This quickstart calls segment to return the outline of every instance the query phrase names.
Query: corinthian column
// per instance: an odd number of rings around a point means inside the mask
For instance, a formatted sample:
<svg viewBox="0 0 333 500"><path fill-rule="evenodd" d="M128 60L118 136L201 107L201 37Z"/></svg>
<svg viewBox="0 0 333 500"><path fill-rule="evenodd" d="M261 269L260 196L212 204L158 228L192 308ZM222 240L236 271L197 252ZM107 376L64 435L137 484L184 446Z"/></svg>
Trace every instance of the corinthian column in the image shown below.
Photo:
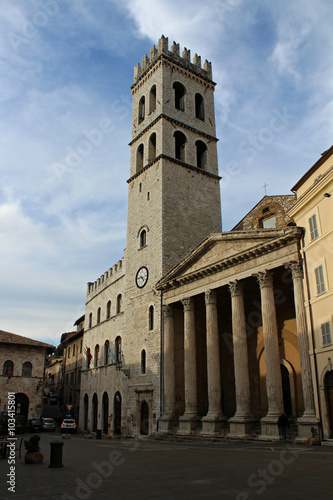
<svg viewBox="0 0 333 500"><path fill-rule="evenodd" d="M232 321L233 341L234 363L236 398L236 412L231 421L245 421L253 418L250 405L250 388L248 362L248 354L244 302L243 289L237 280L229 284L229 289L231 294L232 306Z"/></svg>
<svg viewBox="0 0 333 500"><path fill-rule="evenodd" d="M208 394L208 414L202 419L203 427L202 433L206 434L213 434L220 430L221 423L227 418L223 416L221 404L220 356L219 342L218 319L216 293L211 290L205 291L206 319L206 332L207 354L207 372Z"/></svg>
<svg viewBox="0 0 333 500"><path fill-rule="evenodd" d="M197 422L200 420L197 414L197 381L196 358L196 345L195 322L195 315L194 302L193 298L186 298L181 301L184 307L184 365L185 399L185 411L183 416L179 420L179 431L182 433L190 433L197 426Z"/></svg>
<svg viewBox="0 0 333 500"><path fill-rule="evenodd" d="M268 406L268 412L264 420L274 423L284 410L281 373L277 325L273 286L273 276L272 272L265 271L257 273L257 279L260 286L262 314L263 329L264 347L266 370L266 386Z"/></svg>
<svg viewBox="0 0 333 500"><path fill-rule="evenodd" d="M307 423L311 426L317 423L314 400L309 349L309 343L304 302L303 281L303 273L302 262L292 261L284 266L291 271L293 281L295 309L297 332L299 351L301 366L301 374L304 404L304 412L302 418L298 419L299 423ZM307 433L310 437L311 432ZM300 436L304 438L308 436Z"/></svg>
<svg viewBox="0 0 333 500"><path fill-rule="evenodd" d="M175 346L174 348L175 339L173 309L172 305L163 305L164 336L163 363L163 387L164 391L163 396L163 414L159 420L159 432L165 432L171 430L176 420L175 409L176 394L175 389Z"/></svg>

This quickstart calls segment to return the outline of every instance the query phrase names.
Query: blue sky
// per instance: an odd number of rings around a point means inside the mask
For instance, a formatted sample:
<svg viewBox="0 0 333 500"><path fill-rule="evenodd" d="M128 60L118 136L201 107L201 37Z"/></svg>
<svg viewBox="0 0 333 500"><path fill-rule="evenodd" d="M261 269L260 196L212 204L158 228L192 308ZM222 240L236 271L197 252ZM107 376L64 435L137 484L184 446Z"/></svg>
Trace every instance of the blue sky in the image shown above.
<svg viewBox="0 0 333 500"><path fill-rule="evenodd" d="M184 46L212 62L214 79L217 83L215 101L222 203L223 230L229 230L264 196L263 183L267 184L267 194L288 194L292 186L333 142L333 33L331 27L333 4L330 0L256 0L191 0L122 0L2 0L0 16L0 143L1 147L0 220L0 329L57 344L62 332L73 330L73 323L84 311L86 283L94 280L121 258L126 244L127 180L129 173L131 118L131 86L133 82L133 68L162 34ZM83 149L88 140L91 147Z"/></svg>

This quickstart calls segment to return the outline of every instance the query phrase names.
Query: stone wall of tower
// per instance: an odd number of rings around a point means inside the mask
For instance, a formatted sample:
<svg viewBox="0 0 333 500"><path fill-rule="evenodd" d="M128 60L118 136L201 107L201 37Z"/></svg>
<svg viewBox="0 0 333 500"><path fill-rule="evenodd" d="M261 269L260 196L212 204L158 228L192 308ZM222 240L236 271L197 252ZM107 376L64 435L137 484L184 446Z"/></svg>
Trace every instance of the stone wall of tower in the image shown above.
<svg viewBox="0 0 333 500"><path fill-rule="evenodd" d="M165 164L163 170L163 274L167 273L173 266L210 233L221 231L221 213L219 189L219 178L212 177L197 169L191 170L167 160L163 160ZM173 179L177 179L176 184Z"/></svg>

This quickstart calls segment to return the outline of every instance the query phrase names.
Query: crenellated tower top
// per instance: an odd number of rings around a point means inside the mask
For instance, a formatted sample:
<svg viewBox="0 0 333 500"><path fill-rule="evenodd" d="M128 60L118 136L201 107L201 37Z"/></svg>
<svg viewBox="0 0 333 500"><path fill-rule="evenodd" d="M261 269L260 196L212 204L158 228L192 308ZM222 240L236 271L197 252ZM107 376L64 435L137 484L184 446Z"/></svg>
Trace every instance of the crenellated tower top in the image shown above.
<svg viewBox="0 0 333 500"><path fill-rule="evenodd" d="M212 81L212 65L206 59L202 69L201 62L201 56L195 54L193 58L193 62L191 62L191 52L185 46L181 56L180 53L180 49L179 44L174 41L169 51L168 38L162 35L158 42L158 48L156 48L154 44L150 51L150 58L146 54L142 59L142 64L138 63L134 68L134 84L136 84L140 79L162 55L172 61L176 62L185 68L195 73L208 80Z"/></svg>

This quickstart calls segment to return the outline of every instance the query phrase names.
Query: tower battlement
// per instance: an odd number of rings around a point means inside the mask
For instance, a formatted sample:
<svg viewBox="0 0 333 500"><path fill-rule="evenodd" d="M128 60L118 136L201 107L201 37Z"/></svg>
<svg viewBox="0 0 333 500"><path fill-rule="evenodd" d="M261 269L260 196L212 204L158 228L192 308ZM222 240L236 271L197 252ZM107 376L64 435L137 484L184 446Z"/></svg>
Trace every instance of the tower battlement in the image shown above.
<svg viewBox="0 0 333 500"><path fill-rule="evenodd" d="M201 56L195 54L191 63L191 52L185 46L181 56L180 53L180 45L174 41L169 51L168 37L162 36L158 41L158 48L156 48L154 44L150 51L149 58L146 53L142 60L141 64L139 63L134 68L134 84L138 81L145 72L150 69L157 59L162 55L173 61L205 78L212 80L212 65L206 59L202 69L201 62Z"/></svg>
<svg viewBox="0 0 333 500"><path fill-rule="evenodd" d="M120 277L123 273L123 260L120 260L115 264L107 271L103 274L94 282L87 282L87 296L89 299L96 294L100 292L102 288L104 288Z"/></svg>

